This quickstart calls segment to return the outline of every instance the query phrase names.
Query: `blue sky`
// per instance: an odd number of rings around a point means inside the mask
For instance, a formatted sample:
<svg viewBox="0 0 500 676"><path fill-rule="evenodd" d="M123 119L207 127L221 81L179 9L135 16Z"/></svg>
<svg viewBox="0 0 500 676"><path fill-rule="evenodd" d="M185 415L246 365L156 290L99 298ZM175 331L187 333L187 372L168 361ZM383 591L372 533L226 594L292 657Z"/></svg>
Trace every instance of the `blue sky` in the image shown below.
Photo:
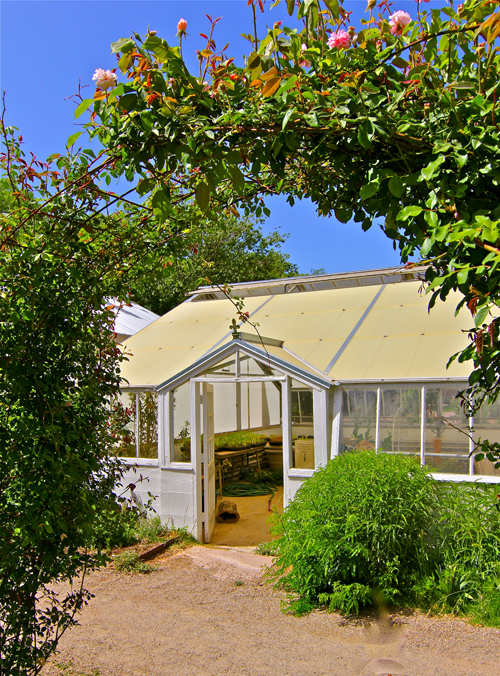
<svg viewBox="0 0 500 676"><path fill-rule="evenodd" d="M7 122L18 127L25 141L25 148L43 158L52 153L64 150L66 138L79 129L73 114L75 104L67 98L76 92L79 80L93 94L92 75L96 67L112 68L117 64L110 50L110 42L135 32L144 34L149 27L170 42L176 45L176 23L181 16L188 21L188 35L183 47L184 54L195 67L195 50L203 46L199 32L206 32L208 24L205 14L222 17L215 35L218 45L230 44L228 52L239 56L248 51L247 43L240 33L251 33L251 16L246 0L90 0L1 0L0 5L0 88L6 91ZM304 201L290 208L281 197L269 202L272 212L264 226L265 230L279 228L290 235L285 248L302 273L322 267L327 273L399 265L399 256L393 249L392 244L376 226L364 234L356 224L341 224L334 219L318 218L312 204ZM285 0L279 7L257 18L263 36L265 25L287 17ZM346 0L346 7L353 10L352 23L357 26L366 6L365 0ZM415 2L398 1L393 9L404 9L415 17Z"/></svg>

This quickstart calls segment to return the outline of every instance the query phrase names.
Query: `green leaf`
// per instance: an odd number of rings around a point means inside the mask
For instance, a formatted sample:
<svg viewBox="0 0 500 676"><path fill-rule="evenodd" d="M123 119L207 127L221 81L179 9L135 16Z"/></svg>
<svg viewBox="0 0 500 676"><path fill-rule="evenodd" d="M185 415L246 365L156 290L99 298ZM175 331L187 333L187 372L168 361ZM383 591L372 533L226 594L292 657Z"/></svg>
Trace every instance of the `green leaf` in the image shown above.
<svg viewBox="0 0 500 676"><path fill-rule="evenodd" d="M316 113L312 112L304 115L304 120L313 127L318 127L319 125L318 119Z"/></svg>
<svg viewBox="0 0 500 676"><path fill-rule="evenodd" d="M395 67L404 68L408 67L409 63L404 59L399 56L396 56L392 61L392 63Z"/></svg>
<svg viewBox="0 0 500 676"><path fill-rule="evenodd" d="M289 16L293 16L295 8L295 0L286 0L287 2L287 9Z"/></svg>
<svg viewBox="0 0 500 676"><path fill-rule="evenodd" d="M434 242L433 238L426 238L420 248L420 252L421 256L425 258L428 254L432 248Z"/></svg>
<svg viewBox="0 0 500 676"><path fill-rule="evenodd" d="M70 148L81 135L84 132L80 131L77 131L79 132L76 132L69 137L66 143L66 146Z"/></svg>
<svg viewBox="0 0 500 676"><path fill-rule="evenodd" d="M142 179L137 185L136 190L138 194L142 196L146 194L151 191L155 187L156 183L153 179Z"/></svg>
<svg viewBox="0 0 500 676"><path fill-rule="evenodd" d="M338 19L340 12L340 7L339 0L324 0L325 4L330 11L331 14L334 19Z"/></svg>
<svg viewBox="0 0 500 676"><path fill-rule="evenodd" d="M438 222L438 216L436 212L434 211L426 211L424 215L424 218L428 225L434 228L437 226Z"/></svg>
<svg viewBox="0 0 500 676"><path fill-rule="evenodd" d="M415 205L411 205L403 208L399 211L396 217L397 220L407 220L408 218L417 216L424 210L420 207Z"/></svg>
<svg viewBox="0 0 500 676"><path fill-rule="evenodd" d="M343 223L347 223L351 219L352 215L352 208L344 206L340 206L335 209L335 215L338 220Z"/></svg>
<svg viewBox="0 0 500 676"><path fill-rule="evenodd" d="M228 170L230 175L234 186L239 190L244 184L244 177L242 173L238 167L234 165L229 165Z"/></svg>
<svg viewBox="0 0 500 676"><path fill-rule="evenodd" d="M480 327L483 323L487 316L489 311L489 309L488 305L483 305L478 308L474 317L475 326Z"/></svg>
<svg viewBox="0 0 500 676"><path fill-rule="evenodd" d="M358 141L363 148L367 149L371 147L371 137L373 132L373 128L371 124L368 120L364 120L360 125L358 129L357 136Z"/></svg>
<svg viewBox="0 0 500 676"><path fill-rule="evenodd" d="M198 205L202 210L207 210L209 204L210 194L210 190L206 182L201 182L196 186L195 193L195 198Z"/></svg>
<svg viewBox="0 0 500 676"><path fill-rule="evenodd" d="M459 284L465 284L467 281L469 270L468 268L460 269L457 273L457 279Z"/></svg>
<svg viewBox="0 0 500 676"><path fill-rule="evenodd" d="M118 65L122 73L126 73L129 67L132 62L133 56L129 53L124 53L119 60Z"/></svg>
<svg viewBox="0 0 500 676"><path fill-rule="evenodd" d="M440 155L437 159L429 163L426 167L421 170L420 177L429 182L438 172L439 167L445 162L446 158L444 155Z"/></svg>
<svg viewBox="0 0 500 676"><path fill-rule="evenodd" d="M249 70L253 70L261 66L261 58L259 54L255 52L253 52L249 57L247 66Z"/></svg>
<svg viewBox="0 0 500 676"><path fill-rule="evenodd" d="M379 189L380 185L379 181L376 180L362 186L360 193L360 199L364 200L368 199L377 193Z"/></svg>
<svg viewBox="0 0 500 676"><path fill-rule="evenodd" d="M133 40L129 38L123 38L111 43L111 49L113 53L126 52L130 52L135 48L135 44Z"/></svg>
<svg viewBox="0 0 500 676"><path fill-rule="evenodd" d="M282 122L282 130L286 130L285 129L292 115L295 111L295 110L294 106L286 112Z"/></svg>
<svg viewBox="0 0 500 676"><path fill-rule="evenodd" d="M84 112L94 103L94 99L84 99L77 107L75 111L75 119L77 118Z"/></svg>
<svg viewBox="0 0 500 676"><path fill-rule="evenodd" d="M153 52L160 62L163 62L167 60L169 55L173 54L166 41L160 38L155 35L149 35L144 42L144 47L149 50Z"/></svg>
<svg viewBox="0 0 500 676"><path fill-rule="evenodd" d="M389 190L392 195L397 198L401 197L403 193L403 184L401 180L398 176L394 176L389 179L388 186Z"/></svg>

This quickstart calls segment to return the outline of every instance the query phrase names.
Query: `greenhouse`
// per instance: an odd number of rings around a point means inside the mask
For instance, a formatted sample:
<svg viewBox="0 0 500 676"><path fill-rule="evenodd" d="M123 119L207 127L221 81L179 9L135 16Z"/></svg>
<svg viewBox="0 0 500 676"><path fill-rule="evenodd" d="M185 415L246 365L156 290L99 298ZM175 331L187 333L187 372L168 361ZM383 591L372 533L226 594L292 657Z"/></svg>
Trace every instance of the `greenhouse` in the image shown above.
<svg viewBox="0 0 500 676"><path fill-rule="evenodd" d="M467 384L467 367L455 361L446 369L449 356L462 348L471 317L465 309L455 317L458 296L451 296L428 312L428 299L421 283L422 269L395 268L362 272L308 276L233 285L232 294L243 299L250 321L237 333L229 329L236 311L219 287L199 287L186 301L130 338L124 346L130 358L122 367L123 384L121 402L128 414L129 434L114 451L130 466L123 483L134 483L143 501L150 499L161 519L189 529L199 540L212 541L217 507L229 484L251 475L273 474L282 485L282 502L285 507L303 482L318 468L343 451L373 448L380 452L415 456L439 480L500 483L500 474L488 460L475 461L472 453L477 437L500 442L500 407L486 407L474 419L466 417L456 395Z"/></svg>

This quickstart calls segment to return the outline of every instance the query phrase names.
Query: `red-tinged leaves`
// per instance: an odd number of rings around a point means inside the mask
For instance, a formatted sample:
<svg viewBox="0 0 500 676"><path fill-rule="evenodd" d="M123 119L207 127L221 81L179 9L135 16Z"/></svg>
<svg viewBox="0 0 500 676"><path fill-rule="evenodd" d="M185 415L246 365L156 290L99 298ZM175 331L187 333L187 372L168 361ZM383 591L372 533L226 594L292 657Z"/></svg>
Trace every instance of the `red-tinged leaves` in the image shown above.
<svg viewBox="0 0 500 676"><path fill-rule="evenodd" d="M267 80L267 81L261 91L263 97L266 98L272 96L278 89L280 85L281 81L281 77L275 77Z"/></svg>

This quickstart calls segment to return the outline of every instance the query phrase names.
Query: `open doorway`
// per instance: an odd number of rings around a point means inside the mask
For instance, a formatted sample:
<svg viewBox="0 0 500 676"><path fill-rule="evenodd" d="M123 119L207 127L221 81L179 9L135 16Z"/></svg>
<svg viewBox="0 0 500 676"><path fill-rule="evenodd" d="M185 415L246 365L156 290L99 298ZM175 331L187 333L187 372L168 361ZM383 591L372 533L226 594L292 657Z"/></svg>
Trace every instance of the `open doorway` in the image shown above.
<svg viewBox="0 0 500 676"><path fill-rule="evenodd" d="M202 386L204 394L201 398L203 436L202 449L202 480L205 542L222 545L255 545L271 540L270 517L283 510L283 441L282 418L282 375L274 372L265 365L242 355L237 363L218 364L211 374L206 374ZM215 494L214 521L210 520L212 494ZM210 464L213 456L213 472Z"/></svg>
<svg viewBox="0 0 500 676"><path fill-rule="evenodd" d="M283 509L283 448L281 424L264 429L242 431L238 433L217 435L216 440L216 523L211 540L211 544L239 546L253 546L269 541L275 537L271 531L271 523Z"/></svg>

